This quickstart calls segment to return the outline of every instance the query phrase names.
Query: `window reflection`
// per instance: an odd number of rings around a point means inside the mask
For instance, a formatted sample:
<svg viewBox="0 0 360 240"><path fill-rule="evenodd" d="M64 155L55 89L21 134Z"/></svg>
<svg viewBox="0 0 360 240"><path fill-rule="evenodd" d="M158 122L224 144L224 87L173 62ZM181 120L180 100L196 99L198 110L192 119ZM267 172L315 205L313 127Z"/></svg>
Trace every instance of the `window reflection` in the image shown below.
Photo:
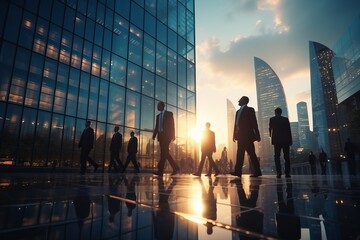
<svg viewBox="0 0 360 240"><path fill-rule="evenodd" d="M141 124L140 128L143 130L145 130L152 131L154 126L154 102L151 98L144 96L142 97L141 106Z"/></svg>
<svg viewBox="0 0 360 240"><path fill-rule="evenodd" d="M132 128L139 128L140 122L140 107L139 109L140 103L140 94L131 92L132 91L128 91L127 93L126 102L126 108L125 121L125 125Z"/></svg>
<svg viewBox="0 0 360 240"><path fill-rule="evenodd" d="M128 75L127 73L128 78L127 87L132 90L135 91L140 91L141 81L141 68L138 66L129 62L128 65Z"/></svg>
<svg viewBox="0 0 360 240"><path fill-rule="evenodd" d="M109 103L108 118L108 122L115 124L122 125L124 124L124 114L125 94L125 89L122 87L118 85L114 84L110 84L109 95Z"/></svg>
<svg viewBox="0 0 360 240"><path fill-rule="evenodd" d="M143 42L142 38L143 39L142 35L143 35L142 31L134 26L131 26L130 29L129 51L129 55L128 56L129 60L139 65L143 64L142 63L142 58Z"/></svg>
<svg viewBox="0 0 360 240"><path fill-rule="evenodd" d="M38 116L38 118L36 124L36 131L34 141L33 156L33 160L31 165L36 167L39 166L45 166L47 165L48 143L49 143L48 138L50 130L51 122L51 114L47 112L41 111L39 111Z"/></svg>

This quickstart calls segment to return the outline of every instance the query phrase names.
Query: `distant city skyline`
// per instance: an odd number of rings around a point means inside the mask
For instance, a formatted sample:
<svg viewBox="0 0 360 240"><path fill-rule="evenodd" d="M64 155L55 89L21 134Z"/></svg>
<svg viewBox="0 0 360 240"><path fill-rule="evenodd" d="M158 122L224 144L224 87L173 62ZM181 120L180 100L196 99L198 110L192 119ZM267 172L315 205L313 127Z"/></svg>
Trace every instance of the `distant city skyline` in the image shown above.
<svg viewBox="0 0 360 240"><path fill-rule="evenodd" d="M255 82L255 75L253 59L256 56L267 62L278 75L284 88L289 114L289 119L292 123L297 121L297 113L296 104L302 101L308 104L310 128L312 131L312 120L310 86L309 41L317 41L331 48L351 23L360 13L360 2L352 0L345 3L337 0L325 1L249 1L209 1L195 1L196 21L197 105L197 118L198 126L202 126L207 121L212 122L212 129L217 133L217 143L227 143L226 114L226 99L230 100L238 109L237 102L241 96L246 95L250 98L249 106L253 107L257 110L257 105Z"/></svg>

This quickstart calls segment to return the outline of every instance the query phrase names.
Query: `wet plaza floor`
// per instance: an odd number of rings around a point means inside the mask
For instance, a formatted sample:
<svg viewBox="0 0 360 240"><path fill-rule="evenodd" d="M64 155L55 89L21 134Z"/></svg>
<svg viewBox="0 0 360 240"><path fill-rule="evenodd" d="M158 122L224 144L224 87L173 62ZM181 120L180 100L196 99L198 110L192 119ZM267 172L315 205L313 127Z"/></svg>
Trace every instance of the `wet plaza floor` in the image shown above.
<svg viewBox="0 0 360 240"><path fill-rule="evenodd" d="M180 174L172 177L166 173L162 178L154 177L151 173L129 174L88 173L84 175L73 173L0 173L0 239L182 239L360 239L360 177L348 176L294 175L288 179L277 179L272 174L253 179L244 174L241 179L226 175L198 178L188 174Z"/></svg>

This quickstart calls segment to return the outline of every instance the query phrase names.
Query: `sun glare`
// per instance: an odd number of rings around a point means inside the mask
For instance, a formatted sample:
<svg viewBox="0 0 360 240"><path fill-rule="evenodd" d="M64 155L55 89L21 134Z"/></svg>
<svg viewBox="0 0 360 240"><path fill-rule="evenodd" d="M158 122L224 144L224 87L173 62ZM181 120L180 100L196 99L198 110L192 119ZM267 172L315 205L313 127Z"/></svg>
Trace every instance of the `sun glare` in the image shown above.
<svg viewBox="0 0 360 240"><path fill-rule="evenodd" d="M189 133L189 137L193 139L194 140L199 143L201 140L202 136L202 132L199 128L195 127L191 129Z"/></svg>

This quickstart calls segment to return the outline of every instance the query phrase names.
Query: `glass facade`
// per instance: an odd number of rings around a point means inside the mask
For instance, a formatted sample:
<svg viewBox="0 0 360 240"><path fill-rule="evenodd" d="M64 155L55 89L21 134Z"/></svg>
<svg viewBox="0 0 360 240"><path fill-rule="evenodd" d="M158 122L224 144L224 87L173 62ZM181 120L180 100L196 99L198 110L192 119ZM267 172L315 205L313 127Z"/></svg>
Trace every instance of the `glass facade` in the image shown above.
<svg viewBox="0 0 360 240"><path fill-rule="evenodd" d="M171 146L171 152L176 160L189 157L195 159L196 147L193 142L188 141L188 130L195 126L196 113L195 43L194 0L116 0L51 0L17 1L1 2L0 27L0 121L1 139L0 154L1 162L19 166L64 167L74 167L79 165L79 152L77 145L86 120L91 120L95 133L95 147L92 153L96 161L106 167L109 161L109 146L114 126L119 125L125 143L121 152L123 160L126 153L126 143L130 137L130 132L134 130L139 140L139 160L142 167L155 167L158 160L158 143L151 140L158 100L167 103L167 109L174 112L177 135L176 141Z"/></svg>
<svg viewBox="0 0 360 240"><path fill-rule="evenodd" d="M313 119L313 130L315 137L317 140L319 149L312 149L315 153L323 149L329 157L339 157L341 153L341 149L339 128L337 116L338 114L338 108L335 84L332 66L331 62L334 55L333 51L327 47L317 42L309 42L310 56L311 91Z"/></svg>
<svg viewBox="0 0 360 240"><path fill-rule="evenodd" d="M311 135L309 125L308 113L307 104L306 102L300 102L298 103L297 104L297 111L298 123L299 127L297 133L298 131L299 136L300 146L306 149L310 149L312 148Z"/></svg>
<svg viewBox="0 0 360 240"><path fill-rule="evenodd" d="M259 156L262 162L261 165L264 166L273 166L273 147L271 144L269 133L269 119L275 115L274 110L279 106L282 110L282 116L288 117L288 112L286 100L284 90L279 78L272 68L264 61L259 58L255 57L254 59L256 80L256 84L258 107L258 121L259 129L261 137L261 141L259 144Z"/></svg>

